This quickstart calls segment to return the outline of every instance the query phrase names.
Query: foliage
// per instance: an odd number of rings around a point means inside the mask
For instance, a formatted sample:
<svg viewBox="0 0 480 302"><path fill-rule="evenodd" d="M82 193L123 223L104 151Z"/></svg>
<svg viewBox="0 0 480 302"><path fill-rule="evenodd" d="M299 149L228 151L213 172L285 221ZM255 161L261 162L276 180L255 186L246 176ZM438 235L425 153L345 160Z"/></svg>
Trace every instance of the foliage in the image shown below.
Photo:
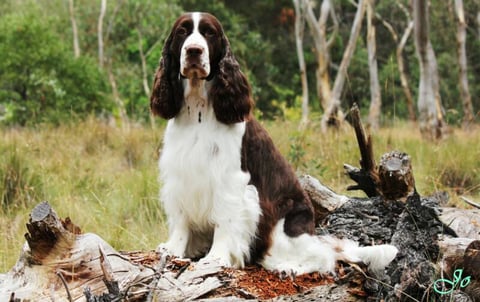
<svg viewBox="0 0 480 302"><path fill-rule="evenodd" d="M149 117L149 93L144 87L144 78L150 87L164 42L174 20L184 11L208 11L217 16L223 24L235 54L252 85L259 116L269 119L285 116L285 110L297 110L300 105L296 100L301 92L293 30L294 24L294 11L290 0L242 1L226 1L188 0L184 1L138 0L109 1L103 27L106 62L102 70L98 70L98 39L97 32L100 4L94 1L74 0L79 39L82 56L73 60L72 43L72 31L67 1L60 0L5 0L0 5L0 49L5 56L0 64L0 123L24 125L40 122L61 123L74 117L83 118L91 113L114 115L119 110L112 105L112 86L107 75L111 74L116 83L120 100L132 120L146 121ZM456 52L456 17L451 1L440 1L438 5L430 6L430 36L438 59L442 99L449 123L457 124L462 119L463 109L460 100ZM393 116L403 119L407 117L405 98L401 89L395 56L396 43L385 26L377 19L373 21L377 29L377 55L382 97L382 119L386 122ZM366 30L364 26L350 67L342 99L342 107L347 108L355 101L367 110L370 98L367 67ZM467 46L469 81L474 109L480 107L480 59L478 31L475 27L476 13L480 8L478 2L464 1L467 24ZM336 75L350 31L356 8L350 0L334 1L336 15L339 21L339 30L331 49L332 62L329 71L332 82ZM409 0L391 0L376 2L376 13L389 23L400 38L408 22L403 6L409 11ZM304 45L310 91L311 112L321 112L316 91L316 62L309 26L305 28ZM415 100L418 83L418 63L412 37L407 42L404 52L406 70ZM146 64L142 69L142 54ZM319 0L314 10L318 12Z"/></svg>
<svg viewBox="0 0 480 302"><path fill-rule="evenodd" d="M108 99L108 91L104 77L91 58L83 57L76 60L60 41L58 35L50 29L55 21L41 17L33 11L27 14L20 13L3 16L0 22L0 51L3 55L0 61L0 111L0 119L9 124L18 124L22 125L46 121L58 124L61 121L69 120L73 117L84 117L90 113L108 112L111 108Z"/></svg>
<svg viewBox="0 0 480 302"><path fill-rule="evenodd" d="M146 63L146 73L148 85L152 84L153 75L158 66L164 41L169 33L172 24L182 11L172 0L168 3L156 1L148 1L128 0L118 2L107 9L116 12L110 16L107 23L109 29L105 35L107 63L115 76L120 95L130 117L136 120L147 120L149 116L149 97L143 89L143 73L141 61L141 51L144 55ZM85 48L96 50L96 40L89 40ZM96 31L96 23L88 23L88 31ZM89 52L90 56L96 56L96 52ZM95 1L89 4L98 6Z"/></svg>

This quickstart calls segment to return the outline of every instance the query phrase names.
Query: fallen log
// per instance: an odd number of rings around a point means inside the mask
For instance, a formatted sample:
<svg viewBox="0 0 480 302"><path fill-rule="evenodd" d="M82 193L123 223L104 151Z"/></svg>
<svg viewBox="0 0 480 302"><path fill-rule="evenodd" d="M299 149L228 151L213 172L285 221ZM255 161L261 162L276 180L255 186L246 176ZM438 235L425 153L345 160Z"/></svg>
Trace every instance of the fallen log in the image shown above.
<svg viewBox="0 0 480 302"><path fill-rule="evenodd" d="M136 295L137 283L141 288L141 282L144 278L154 275L153 271L145 267L133 264L118 253L111 246L98 236L94 234L79 234L72 231L72 224L68 220L62 221L53 210L48 203L44 202L38 205L32 210L27 227L26 242L21 252L19 259L13 268L8 272L0 283L0 301L85 301L84 291L88 289L91 294L100 294L108 290L106 284L102 279L108 271L109 276L117 282L123 294L134 299ZM104 263L104 271L102 271L101 257Z"/></svg>
<svg viewBox="0 0 480 302"><path fill-rule="evenodd" d="M363 268L343 263L338 263L336 277L311 274L284 279L257 266L251 266L242 270L224 269L214 263L196 263L186 260L163 257L155 252L141 252L119 253L99 237L93 234L81 234L69 219L62 222L47 203L42 203L33 209L27 228L26 243L17 263L0 281L0 301L10 301L44 300L49 301L119 301L124 298L133 301L178 301L193 300L214 301L228 297L232 301L250 300L293 301L309 301L313 299L351 301L364 301L365 297L406 301L412 297L419 300L424 296L438 296L432 289L432 284L440 274L440 265L450 268L445 274L451 273L452 266L446 266L447 261L452 261L440 247L445 227L438 216L439 210L437 197L421 198L417 193L409 197L406 203L400 201L386 202L380 196L369 199L350 198L335 193L310 176L301 177L304 186L312 197L318 197L317 202L330 213L321 220L318 229L318 234L331 234L356 240L365 245L389 242L399 247L400 253L383 275L375 275ZM461 293L474 298L476 287L469 286ZM447 255L464 255L467 247ZM478 284L478 277L472 274L472 285ZM477 263L475 258L466 263Z"/></svg>
<svg viewBox="0 0 480 302"><path fill-rule="evenodd" d="M262 300L275 298L279 301L307 301L313 297L332 295L348 301L357 301L361 297L355 297L352 292L365 295L361 287L365 273L359 269L355 271L346 264L339 264L337 275L337 284L333 276L323 276L317 273L298 276L294 279L286 278L254 265L241 270L223 268L218 263L194 262L188 259L178 259L159 254L155 252L120 253L95 234L82 234L79 228L68 219L62 221L47 202L42 202L32 210L27 227L26 242L16 265L0 279L0 301L85 301L90 302L127 301L187 301L201 299L213 301L218 298L235 297L235 300L254 299ZM314 289L319 286L326 286L321 289Z"/></svg>

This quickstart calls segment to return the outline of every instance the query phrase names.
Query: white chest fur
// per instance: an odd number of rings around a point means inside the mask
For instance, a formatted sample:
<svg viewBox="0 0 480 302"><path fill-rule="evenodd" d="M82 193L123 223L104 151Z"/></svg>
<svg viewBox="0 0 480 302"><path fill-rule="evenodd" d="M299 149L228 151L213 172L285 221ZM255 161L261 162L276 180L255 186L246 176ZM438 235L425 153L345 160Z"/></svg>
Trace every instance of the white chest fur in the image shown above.
<svg viewBox="0 0 480 302"><path fill-rule="evenodd" d="M185 89L185 103L179 115L169 121L164 136L164 144L160 160L160 173L162 185L161 198L168 218L170 238L162 247L178 256L198 256L208 251L208 257L219 259L226 265L242 267L245 259L250 258L250 245L254 237L261 211L256 188L249 184L250 174L241 170L241 157L242 141L246 126L245 122L228 125L218 122L212 107L208 100L204 81L200 81L201 85L193 85L190 81Z"/></svg>
<svg viewBox="0 0 480 302"><path fill-rule="evenodd" d="M211 228L213 211L218 210L215 203L225 198L224 194L235 194L235 192L243 196L243 191L249 180L249 174L241 171L241 150L242 138L245 131L245 123L239 123L231 125L222 124L216 120L213 109L207 101L202 89L195 87L186 92L186 102L179 116L169 121L167 127L164 138L164 145L161 156L160 163L161 179L163 184L162 199L166 208L175 208L188 218L188 223L200 229ZM168 204L171 200L175 200L173 205Z"/></svg>

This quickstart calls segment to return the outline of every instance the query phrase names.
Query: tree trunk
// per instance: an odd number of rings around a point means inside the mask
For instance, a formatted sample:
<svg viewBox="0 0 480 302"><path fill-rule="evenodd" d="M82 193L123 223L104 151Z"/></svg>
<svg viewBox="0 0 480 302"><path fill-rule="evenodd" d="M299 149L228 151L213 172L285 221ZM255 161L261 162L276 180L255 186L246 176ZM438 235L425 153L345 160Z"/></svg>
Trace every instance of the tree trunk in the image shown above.
<svg viewBox="0 0 480 302"><path fill-rule="evenodd" d="M365 0L360 0L358 4L357 10L352 27L348 43L344 52L340 66L334 82L331 98L330 98L327 109L322 116L321 125L322 131L326 132L328 126L331 125L339 127L343 119L343 117L338 114L340 109L341 102L340 100L344 85L347 73L347 70L354 52L358 36L359 36L363 18L365 13Z"/></svg>
<svg viewBox="0 0 480 302"><path fill-rule="evenodd" d="M478 39L480 39L480 12L477 12L476 19L477 31Z"/></svg>
<svg viewBox="0 0 480 302"><path fill-rule="evenodd" d="M468 82L467 64L466 45L466 23L464 13L463 0L455 0L455 9L457 16L458 20L457 29L457 48L459 67L459 82L460 92L462 100L463 110L464 116L462 125L465 130L468 130L473 122L474 119L472 102Z"/></svg>
<svg viewBox="0 0 480 302"><path fill-rule="evenodd" d="M80 50L78 32L75 15L74 0L69 0L69 10L70 18L72 26L73 42L74 57L76 58L80 57Z"/></svg>
<svg viewBox="0 0 480 302"><path fill-rule="evenodd" d="M419 60L420 70L419 93L418 97L419 123L421 133L424 138L434 140L441 139L444 134L446 126L443 119L443 111L440 98L438 72L436 59L434 51L429 39L428 17L429 18L427 1L421 0L414 0L414 22L415 42L417 54Z"/></svg>
<svg viewBox="0 0 480 302"><path fill-rule="evenodd" d="M409 114L409 120L415 123L416 117L413 99L409 84L408 77L405 70L405 64L403 58L403 50L410 34L413 29L413 22L408 11L400 2L395 2L404 12L408 20L408 24L404 32L400 41L397 33L391 24L385 20L376 12L375 15L382 23L385 27L391 34L393 39L397 45L396 50L396 54L397 64L399 72L402 89L405 95L408 110Z"/></svg>
<svg viewBox="0 0 480 302"><path fill-rule="evenodd" d="M146 97L149 98L151 93L149 84L148 75L147 65L146 60L146 56L143 49L143 39L141 31L139 27L137 27L138 43L140 57L141 61L142 73L142 79L143 87ZM154 119L152 114L150 114L149 117L152 128L153 128L154 124Z"/></svg>
<svg viewBox="0 0 480 302"><path fill-rule="evenodd" d="M98 46L99 65L102 69L104 65L104 50L103 29L103 23L107 7L107 0L101 0L101 4L100 13L98 20L97 28Z"/></svg>
<svg viewBox="0 0 480 302"><path fill-rule="evenodd" d="M405 47L407 41L413 29L414 25L414 21L409 21L407 27L404 32L400 41L397 46L396 51L396 55L398 68L400 76L401 86L406 98L407 106L409 114L409 119L412 123L416 121L416 115L414 107L414 103L413 98L408 79L405 69L405 65L403 57L403 51Z"/></svg>
<svg viewBox="0 0 480 302"><path fill-rule="evenodd" d="M328 102L331 97L331 92L330 77L328 71L330 63L330 46L327 40L326 35L327 22L330 14L334 23L334 30L330 39L332 41L338 30L338 23L335 16L332 5L330 0L323 0L321 6L320 11L320 15L317 21L310 1L303 0L306 18L315 44L315 52L317 59L317 67L316 71L317 85L317 94L322 108L325 112Z"/></svg>
<svg viewBox="0 0 480 302"><path fill-rule="evenodd" d="M137 28L138 41L139 45L139 52L141 61L142 73L142 78L143 88L145 93L148 98L151 94L150 90L148 78L148 74L146 61L146 57L143 50L143 41L142 34L139 28Z"/></svg>
<svg viewBox="0 0 480 302"><path fill-rule="evenodd" d="M376 54L376 31L375 27L373 23L374 14L375 0L367 0L367 38L368 60L370 79L370 86L371 100L368 119L370 127L374 131L378 130L380 125L381 101L381 97L380 86L378 76L378 68Z"/></svg>
<svg viewBox="0 0 480 302"><path fill-rule="evenodd" d="M112 89L113 98L116 105L118 109L118 114L120 119L121 125L124 130L129 130L130 125L129 124L128 117L125 106L118 90L115 77L112 70L112 64L111 59L108 63L107 69L110 85Z"/></svg>
<svg viewBox="0 0 480 302"><path fill-rule="evenodd" d="M303 48L304 22L305 24L304 15L304 11L305 13L303 2L300 0L293 0L294 5L295 9L295 31L296 47L298 59L301 78L302 90L302 112L301 125L306 125L308 122L308 101L309 97L307 76Z"/></svg>

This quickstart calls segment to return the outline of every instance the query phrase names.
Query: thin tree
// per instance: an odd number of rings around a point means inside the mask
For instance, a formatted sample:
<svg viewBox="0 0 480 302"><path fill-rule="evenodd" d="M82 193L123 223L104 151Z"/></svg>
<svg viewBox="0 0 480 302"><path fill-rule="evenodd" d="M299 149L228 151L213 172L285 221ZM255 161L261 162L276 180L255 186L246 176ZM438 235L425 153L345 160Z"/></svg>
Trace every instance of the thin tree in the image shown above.
<svg viewBox="0 0 480 302"><path fill-rule="evenodd" d="M480 12L477 12L476 18L477 28L477 34L479 40L480 38Z"/></svg>
<svg viewBox="0 0 480 302"><path fill-rule="evenodd" d="M371 99L368 118L368 122L372 130L378 130L380 122L381 102L381 94L378 76L378 70L376 50L376 31L375 27L373 23L375 0L367 0L367 40L368 60L370 79L370 87Z"/></svg>
<svg viewBox="0 0 480 302"><path fill-rule="evenodd" d="M403 51L405 47L407 41L413 30L414 23L408 11L402 3L396 1L396 3L401 9L405 14L407 18L407 25L404 31L400 40L397 32L392 25L376 12L375 11L375 16L390 33L393 39L396 44L396 57L397 63L401 84L402 89L404 93L406 99L409 116L409 121L416 122L416 115L414 107L414 103L412 93L411 91L407 73L406 72L405 65L403 57Z"/></svg>
<svg viewBox="0 0 480 302"><path fill-rule="evenodd" d="M143 48L143 38L142 33L140 27L137 27L138 45L139 49L139 53L141 61L142 73L142 80L144 91L146 96L149 97L151 93L150 90L148 75L147 65L146 58Z"/></svg>
<svg viewBox="0 0 480 302"><path fill-rule="evenodd" d="M360 33L362 23L365 12L365 0L360 0L358 4L349 39L340 64L338 72L335 79L330 100L327 109L322 116L321 127L324 133L327 129L328 125L339 127L343 119L343 117L337 113L339 113L341 103L340 100L347 74L347 70L354 52L357 40Z"/></svg>
<svg viewBox="0 0 480 302"><path fill-rule="evenodd" d="M99 66L103 68L104 62L104 50L103 29L103 23L107 8L107 0L101 0L100 14L99 15L97 26L98 47L99 65Z"/></svg>
<svg viewBox="0 0 480 302"><path fill-rule="evenodd" d="M409 119L412 123L416 121L416 115L414 107L413 96L411 91L409 82L407 74L405 70L405 65L403 57L403 51L405 47L407 41L413 30L414 24L413 20L409 20L408 24L403 33L402 37L397 45L396 52L397 63L400 76L401 86L403 91L406 98L409 115Z"/></svg>
<svg viewBox="0 0 480 302"><path fill-rule="evenodd" d="M443 116L443 110L439 90L439 82L436 57L429 38L429 27L428 22L429 18L428 5L426 0L413 0L415 45L420 67L420 75L418 101L417 103L419 114L419 126L423 137L429 139L441 139L446 129Z"/></svg>
<svg viewBox="0 0 480 302"><path fill-rule="evenodd" d="M295 11L295 33L296 47L298 59L301 78L302 90L302 114L301 125L306 125L308 122L308 101L309 97L307 75L306 71L306 67L303 50L303 41L305 20L304 15L303 1L299 0L293 0Z"/></svg>
<svg viewBox="0 0 480 302"><path fill-rule="evenodd" d="M69 10L70 20L72 25L73 43L74 57L76 58L80 57L80 50L78 32L76 21L75 14L74 0L69 0Z"/></svg>
<svg viewBox="0 0 480 302"><path fill-rule="evenodd" d="M128 131L129 127L128 117L124 102L121 98L113 69L113 61L112 57L105 57L104 52L104 43L108 38L109 34L112 29L109 24L106 37L104 40L103 31L103 24L107 9L107 0L101 0L100 12L97 25L98 48L99 62L99 66L107 71L110 84L112 91L113 100L117 107L119 120L120 118L121 126ZM117 7L121 6L121 1L117 1ZM113 16L116 12L115 9Z"/></svg>
<svg viewBox="0 0 480 302"><path fill-rule="evenodd" d="M338 21L335 14L334 8L330 0L323 0L321 4L319 17L318 20L316 19L311 2L307 0L303 0L304 4L306 18L314 41L316 58L317 58L316 80L317 86L317 94L324 112L327 108L327 105L331 97L331 88L329 71L329 66L331 62L330 55L330 50L336 35L338 32ZM327 38L327 22L330 16L333 23L333 30L328 41Z"/></svg>
<svg viewBox="0 0 480 302"><path fill-rule="evenodd" d="M474 119L472 102L468 82L467 64L466 47L466 26L463 3L463 0L455 0L455 9L457 16L458 20L457 27L457 48L459 67L459 81L460 93L462 100L463 110L464 114L463 121L462 125L465 130L469 129Z"/></svg>

